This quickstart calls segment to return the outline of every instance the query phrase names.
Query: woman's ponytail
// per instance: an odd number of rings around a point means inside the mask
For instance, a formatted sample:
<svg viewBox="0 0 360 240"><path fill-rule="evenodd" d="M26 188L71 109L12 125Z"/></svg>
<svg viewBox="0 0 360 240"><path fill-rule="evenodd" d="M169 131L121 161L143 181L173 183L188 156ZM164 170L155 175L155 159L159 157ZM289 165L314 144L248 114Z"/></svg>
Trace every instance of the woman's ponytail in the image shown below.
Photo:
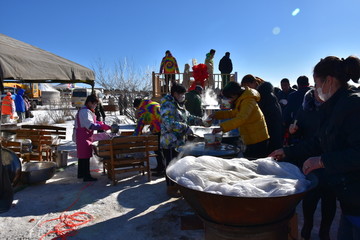
<svg viewBox="0 0 360 240"><path fill-rule="evenodd" d="M329 56L321 60L314 68L314 75L324 78L328 76L334 77L338 79L342 85L347 85L347 83L350 79L356 83L357 83L360 77L360 59L354 56L350 56L345 59L341 59L337 57L333 56Z"/></svg>
<svg viewBox="0 0 360 240"><path fill-rule="evenodd" d="M358 83L360 76L360 59L357 57L353 56L349 56L348 58L342 60L344 67L344 76L347 80L347 81L351 79L353 82Z"/></svg>

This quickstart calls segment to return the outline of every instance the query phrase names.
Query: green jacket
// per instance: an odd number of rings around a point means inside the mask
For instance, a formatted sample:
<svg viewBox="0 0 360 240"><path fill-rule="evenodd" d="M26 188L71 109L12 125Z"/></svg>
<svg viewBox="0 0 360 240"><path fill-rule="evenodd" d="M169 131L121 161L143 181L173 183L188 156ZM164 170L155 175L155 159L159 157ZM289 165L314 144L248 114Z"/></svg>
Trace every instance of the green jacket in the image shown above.
<svg viewBox="0 0 360 240"><path fill-rule="evenodd" d="M201 104L202 103L201 96L194 90L193 90L185 94L186 99L185 106L185 107L190 114L195 116L202 117L203 115L203 110Z"/></svg>

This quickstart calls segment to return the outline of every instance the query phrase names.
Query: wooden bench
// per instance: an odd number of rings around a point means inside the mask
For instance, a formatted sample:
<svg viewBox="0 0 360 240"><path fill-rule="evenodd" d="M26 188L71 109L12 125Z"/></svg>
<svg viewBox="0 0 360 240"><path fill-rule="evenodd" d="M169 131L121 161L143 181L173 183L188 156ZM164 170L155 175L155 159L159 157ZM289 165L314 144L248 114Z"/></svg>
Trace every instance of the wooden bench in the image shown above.
<svg viewBox="0 0 360 240"><path fill-rule="evenodd" d="M45 136L45 131L41 130L29 129L18 129L16 130L15 131L16 135L16 139L30 139L32 144L32 150L29 154L28 158L23 160L32 161L53 161L53 150L51 146L51 141L49 141L49 136Z"/></svg>
<svg viewBox="0 0 360 240"><path fill-rule="evenodd" d="M46 136L50 136L53 135L58 136L59 139L66 139L66 128L64 127L55 126L43 125L22 125L21 128L24 129L42 130L44 131L44 135Z"/></svg>
<svg viewBox="0 0 360 240"><path fill-rule="evenodd" d="M1 146L8 149L9 150L13 151L21 160L22 158L22 162L28 162L30 161L31 153L25 152L23 152L22 145L22 143L20 142L8 140L2 140L1 142Z"/></svg>
<svg viewBox="0 0 360 240"><path fill-rule="evenodd" d="M8 140L3 140L2 139L1 144L3 147L8 149L12 151L20 158L22 158L21 150L22 150L21 142L19 142Z"/></svg>
<svg viewBox="0 0 360 240"><path fill-rule="evenodd" d="M144 136L136 136L120 137L116 137L110 140L105 140L99 141L97 148L97 155L103 158L103 162L107 172L108 177L113 181L113 185L117 184L116 175L117 174L129 172L141 172L144 176L145 172L148 174L148 181L152 180L151 179L150 165L149 161L151 154L150 152L153 151L158 150L158 137L154 135L148 135Z"/></svg>

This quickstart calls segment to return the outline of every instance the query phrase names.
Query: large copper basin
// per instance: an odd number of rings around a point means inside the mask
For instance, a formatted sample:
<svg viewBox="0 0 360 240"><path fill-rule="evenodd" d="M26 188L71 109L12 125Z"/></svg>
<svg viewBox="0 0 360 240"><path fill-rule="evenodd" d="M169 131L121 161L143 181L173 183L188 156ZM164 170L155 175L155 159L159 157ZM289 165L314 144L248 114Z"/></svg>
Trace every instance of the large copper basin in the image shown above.
<svg viewBox="0 0 360 240"><path fill-rule="evenodd" d="M232 226L250 226L267 224L276 222L284 219L293 213L296 207L309 190L313 189L317 184L317 179L315 175L309 175L308 178L311 182L311 184L307 191L291 195L278 197L268 197L264 198L256 197L237 197L220 195L194 190L181 185L179 185L180 191L184 198L200 217L208 221L220 224Z"/></svg>

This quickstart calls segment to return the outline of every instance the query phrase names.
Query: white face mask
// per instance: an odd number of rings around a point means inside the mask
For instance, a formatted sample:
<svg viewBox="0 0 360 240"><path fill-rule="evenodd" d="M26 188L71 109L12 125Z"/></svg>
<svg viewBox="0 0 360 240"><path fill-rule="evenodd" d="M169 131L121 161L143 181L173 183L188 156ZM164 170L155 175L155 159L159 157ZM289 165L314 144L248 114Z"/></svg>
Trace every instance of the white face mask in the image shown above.
<svg viewBox="0 0 360 240"><path fill-rule="evenodd" d="M321 85L323 86L316 89L319 99L324 102L328 100L332 96L331 91L331 85L329 90L328 93L323 93L323 90L322 89L325 82Z"/></svg>
<svg viewBox="0 0 360 240"><path fill-rule="evenodd" d="M177 100L179 103L183 103L185 100L185 94L181 94L183 95L179 95L179 98L178 96Z"/></svg>

